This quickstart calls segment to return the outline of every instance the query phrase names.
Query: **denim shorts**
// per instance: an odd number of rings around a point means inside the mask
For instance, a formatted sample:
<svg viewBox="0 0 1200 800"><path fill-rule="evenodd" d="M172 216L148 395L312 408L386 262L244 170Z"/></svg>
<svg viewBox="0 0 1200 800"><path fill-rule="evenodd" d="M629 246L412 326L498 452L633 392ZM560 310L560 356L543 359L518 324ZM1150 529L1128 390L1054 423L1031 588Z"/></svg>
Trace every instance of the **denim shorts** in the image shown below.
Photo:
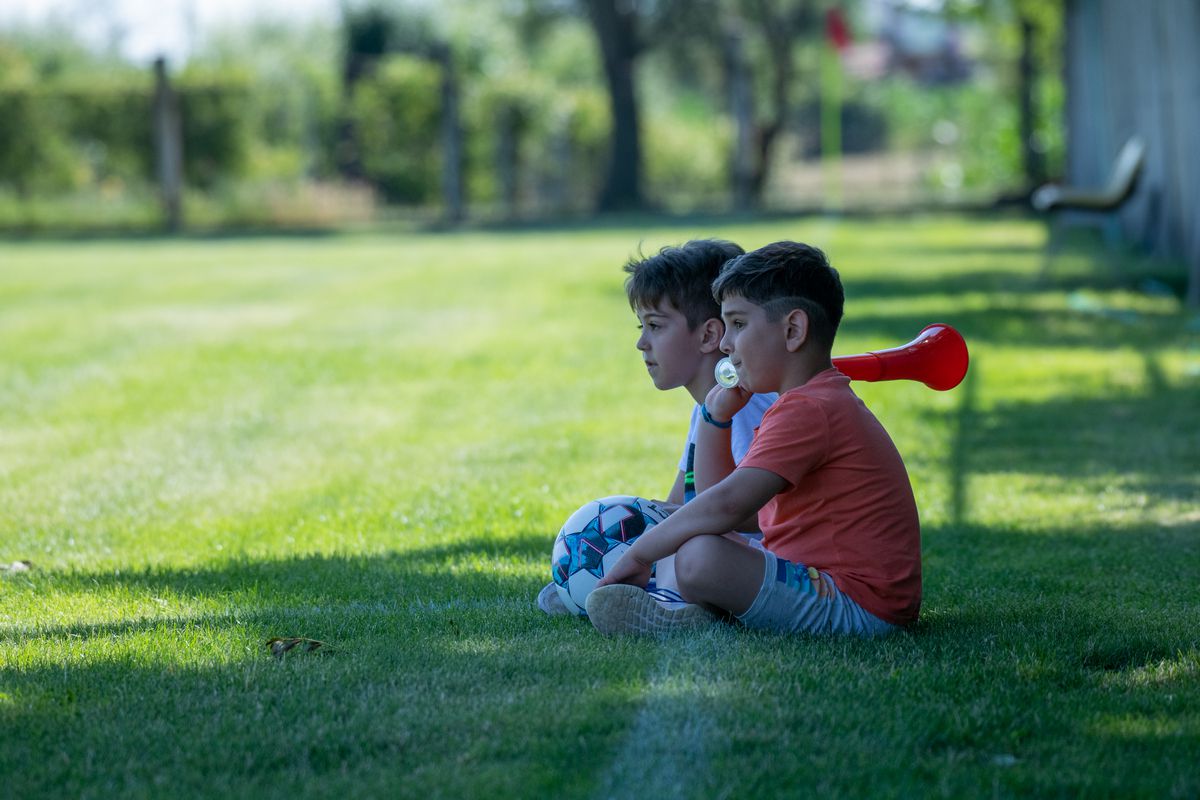
<svg viewBox="0 0 1200 800"><path fill-rule="evenodd" d="M748 628L787 633L805 633L823 635L853 635L867 637L881 636L897 631L899 627L874 616L837 588L829 574L817 573L819 580L824 584L827 596L821 597L807 567L782 559L755 542L750 545L764 554L764 576L762 585L752 605L738 620Z"/></svg>

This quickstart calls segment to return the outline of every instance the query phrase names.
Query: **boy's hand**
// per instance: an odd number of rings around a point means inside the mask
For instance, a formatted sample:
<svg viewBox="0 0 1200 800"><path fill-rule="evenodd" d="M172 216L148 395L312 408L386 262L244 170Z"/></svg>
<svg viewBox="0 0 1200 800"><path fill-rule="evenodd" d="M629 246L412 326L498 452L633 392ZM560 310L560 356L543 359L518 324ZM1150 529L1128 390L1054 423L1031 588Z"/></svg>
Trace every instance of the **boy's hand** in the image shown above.
<svg viewBox="0 0 1200 800"><path fill-rule="evenodd" d="M732 420L735 414L747 405L754 394L740 386L726 389L718 384L711 389L705 400L705 406L711 416L720 421Z"/></svg>
<svg viewBox="0 0 1200 800"><path fill-rule="evenodd" d="M675 512L682 507L682 504L661 500L651 500L651 502L658 506L660 510L661 510L668 515Z"/></svg>
<svg viewBox="0 0 1200 800"><path fill-rule="evenodd" d="M627 550L598 583L596 587L619 583L634 585L644 589L648 584L651 573L651 565L643 563L633 556L631 550Z"/></svg>

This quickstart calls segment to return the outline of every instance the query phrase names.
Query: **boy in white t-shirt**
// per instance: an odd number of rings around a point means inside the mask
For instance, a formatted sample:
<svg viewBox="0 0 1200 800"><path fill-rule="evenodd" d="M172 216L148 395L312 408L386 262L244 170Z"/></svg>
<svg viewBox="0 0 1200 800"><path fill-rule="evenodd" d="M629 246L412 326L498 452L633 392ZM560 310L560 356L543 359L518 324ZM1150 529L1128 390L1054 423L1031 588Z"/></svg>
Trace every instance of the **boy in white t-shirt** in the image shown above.
<svg viewBox="0 0 1200 800"><path fill-rule="evenodd" d="M729 473L749 449L757 425L777 395L769 394L756 395L731 419L729 464L695 464L696 437L707 394L715 386L714 367L723 356L719 346L725 330L711 287L725 262L744 253L740 246L722 239L692 240L680 246L665 247L651 257L629 261L624 268L628 276L625 287L630 306L637 316L641 333L636 344L656 389L665 390L685 387L696 403L676 476L666 500L668 507L682 505ZM551 582L538 594L537 606L549 614L569 613ZM671 598L674 585L673 558L664 559L656 564L656 585L666 598Z"/></svg>

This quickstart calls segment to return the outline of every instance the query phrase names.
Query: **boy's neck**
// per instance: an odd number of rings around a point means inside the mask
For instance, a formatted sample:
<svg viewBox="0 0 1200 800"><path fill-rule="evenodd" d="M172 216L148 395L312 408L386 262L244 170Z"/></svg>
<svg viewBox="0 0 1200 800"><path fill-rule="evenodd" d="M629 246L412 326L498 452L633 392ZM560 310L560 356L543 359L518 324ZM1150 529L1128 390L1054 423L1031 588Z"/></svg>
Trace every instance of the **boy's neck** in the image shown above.
<svg viewBox="0 0 1200 800"><path fill-rule="evenodd" d="M704 354L699 363L693 380L685 387L697 405L703 403L711 390L716 384L714 371L717 363L723 357L723 353Z"/></svg>
<svg viewBox="0 0 1200 800"><path fill-rule="evenodd" d="M817 375L833 366L829 352L816 353L808 352L799 354L791 362L788 369L784 373L779 390L780 394L804 385Z"/></svg>

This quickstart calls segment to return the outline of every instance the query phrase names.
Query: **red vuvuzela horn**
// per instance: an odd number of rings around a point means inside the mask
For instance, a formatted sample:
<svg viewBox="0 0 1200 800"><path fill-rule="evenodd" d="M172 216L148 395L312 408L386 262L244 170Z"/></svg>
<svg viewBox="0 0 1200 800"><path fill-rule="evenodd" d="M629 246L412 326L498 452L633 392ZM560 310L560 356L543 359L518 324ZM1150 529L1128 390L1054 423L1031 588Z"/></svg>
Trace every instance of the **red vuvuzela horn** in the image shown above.
<svg viewBox="0 0 1200 800"><path fill-rule="evenodd" d="M853 380L870 381L913 380L921 382L933 389L941 391L952 389L962 381L967 371L969 360L968 351L963 337L951 326L939 323L926 326L914 340L902 346L860 354L833 357L832 364Z"/></svg>

